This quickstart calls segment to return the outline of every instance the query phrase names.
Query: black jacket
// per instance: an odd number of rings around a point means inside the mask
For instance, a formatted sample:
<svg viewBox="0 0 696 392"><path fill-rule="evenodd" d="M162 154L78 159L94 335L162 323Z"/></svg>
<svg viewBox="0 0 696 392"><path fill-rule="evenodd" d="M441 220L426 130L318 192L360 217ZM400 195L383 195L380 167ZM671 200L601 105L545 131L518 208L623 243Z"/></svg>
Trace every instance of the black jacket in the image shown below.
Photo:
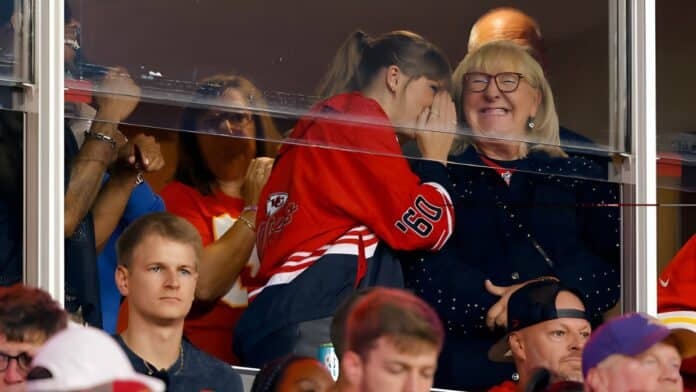
<svg viewBox="0 0 696 392"><path fill-rule="evenodd" d="M484 325L487 310L499 299L485 291L484 280L489 279L496 285L508 286L542 276L554 276L581 295L589 314L596 320L617 302L620 294L619 208L597 205L619 203L619 191L616 185L591 179L601 178L605 171L584 157L553 158L542 152L532 152L526 158L513 162L499 162L504 166L512 166L516 169L508 187L497 172L484 164L473 147L451 159L456 163L448 165L456 217L455 233L443 250L436 254L424 253L405 255L404 269L406 285L431 304L442 318L447 336L435 385L441 387L470 388L496 384L510 377L513 370L510 365L495 364L487 360L487 350L502 336L502 330L492 334Z"/></svg>

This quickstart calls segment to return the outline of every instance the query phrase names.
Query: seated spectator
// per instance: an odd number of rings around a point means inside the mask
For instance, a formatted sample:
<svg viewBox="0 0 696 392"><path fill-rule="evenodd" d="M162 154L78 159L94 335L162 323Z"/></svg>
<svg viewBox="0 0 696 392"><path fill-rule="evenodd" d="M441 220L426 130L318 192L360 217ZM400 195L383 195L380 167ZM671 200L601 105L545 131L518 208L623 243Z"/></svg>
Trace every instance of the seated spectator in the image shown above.
<svg viewBox="0 0 696 392"><path fill-rule="evenodd" d="M110 392L131 391L164 392L165 386L161 380L136 373L119 345L107 334L100 330L88 327L74 326L58 333L46 342L32 361L31 369L27 377L27 392Z"/></svg>
<svg viewBox="0 0 696 392"><path fill-rule="evenodd" d="M0 391L11 390L21 390L31 361L42 344L55 333L65 328L67 324L67 313L46 293L38 289L29 288L19 285L8 287L0 287L0 367L2 374L0 381Z"/></svg>
<svg viewBox="0 0 696 392"><path fill-rule="evenodd" d="M260 276L269 280L265 286L251 293L252 302L238 324L235 333L235 350L246 364L257 365L289 353L314 356L320 345L329 342L329 328L331 317L340 303L358 287L381 286L403 287L401 266L391 250L440 249L448 239L453 226L450 194L438 183L444 180L436 176L423 180L413 174L400 151L396 129L404 138L414 138L411 128L452 129L455 122L454 106L445 88L449 81L450 65L441 50L413 32L395 31L373 39L360 31L352 34L338 52L326 79L327 90L344 93L321 102L296 124L289 138L298 143L284 145L260 198L257 243L261 263ZM446 160L453 136L451 132L418 132L419 145L433 170L444 177Z"/></svg>
<svg viewBox="0 0 696 392"><path fill-rule="evenodd" d="M371 392L409 391L420 392L429 391L432 386L438 356L442 346L444 334L441 323L433 309L420 299L405 291L394 289L376 288L369 293L363 296L353 307L348 316L346 327L346 346L340 362L340 375L332 391L348 392L352 391Z"/></svg>
<svg viewBox="0 0 696 392"><path fill-rule="evenodd" d="M0 391L15 391L23 389L27 373L32 360L43 343L53 335L66 327L68 318L66 312L45 292L39 289L29 288L19 285L8 287L0 287Z"/></svg>
<svg viewBox="0 0 696 392"><path fill-rule="evenodd" d="M657 287L658 303L658 318L670 328L679 328L690 329L696 333L696 235L693 235L660 274ZM683 360L681 371L684 380L685 390L696 391L696 357Z"/></svg>
<svg viewBox="0 0 696 392"><path fill-rule="evenodd" d="M669 392L683 390L683 381L679 371L682 359L696 355L696 333L689 330L670 330L657 320L638 313L633 313L609 320L595 331L587 342L582 357L582 365L586 388L590 392L656 391Z"/></svg>
<svg viewBox="0 0 696 392"><path fill-rule="evenodd" d="M506 41L494 41L468 54L453 74L453 93L459 113L472 128L473 136L460 138L449 166L450 179L445 186L451 188L456 212L454 238L438 253L412 253L405 256L405 275L408 287L435 307L446 326L447 341L439 361L436 387L461 389L485 389L509 379L515 370L511 365L491 362L486 355L490 347L501 336L496 329L507 327L507 299L519 288L542 277L552 277L581 296L592 323L601 322L602 314L617 302L620 294L619 211L616 207L598 207L604 203L618 203L619 191L610 185L596 181L576 179L578 174L594 179L599 170L590 160L569 156L559 146L558 121L552 92L539 64L519 46Z"/></svg>
<svg viewBox="0 0 696 392"><path fill-rule="evenodd" d="M141 217L125 230L117 244L119 266L116 272L116 281L121 294L128 299L128 328L116 339L126 353L135 371L163 379L169 392L184 391L198 391L208 389L218 391L242 391L241 378L226 364L200 350L183 338L184 321L193 303L198 273L198 265L202 248L200 237L196 229L186 220L167 213L155 213Z"/></svg>
<svg viewBox="0 0 696 392"><path fill-rule="evenodd" d="M327 391L334 382L325 366L314 358L289 355L272 361L265 365L256 376L250 392L322 392Z"/></svg>
<svg viewBox="0 0 696 392"><path fill-rule="evenodd" d="M508 300L507 315L507 335L489 351L489 358L494 361L514 361L517 372L516 382L505 381L502 385L492 388L490 392L524 391L537 370L542 367L548 372L550 384L559 381L582 381L581 355L585 342L591 331L591 326L585 313L585 308L581 300L570 291L566 290L554 280L546 280L528 284L514 292Z"/></svg>

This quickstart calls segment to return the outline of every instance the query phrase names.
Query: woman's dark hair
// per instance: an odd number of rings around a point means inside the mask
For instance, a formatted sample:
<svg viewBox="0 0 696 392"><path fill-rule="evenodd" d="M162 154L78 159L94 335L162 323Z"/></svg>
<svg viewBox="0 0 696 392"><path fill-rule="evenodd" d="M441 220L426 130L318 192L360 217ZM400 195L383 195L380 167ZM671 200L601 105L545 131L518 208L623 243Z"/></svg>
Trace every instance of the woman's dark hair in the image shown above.
<svg viewBox="0 0 696 392"><path fill-rule="evenodd" d="M284 375L287 368L293 363L300 360L315 359L310 357L290 354L271 361L264 365L256 376L252 385L250 392L274 392L278 386Z"/></svg>
<svg viewBox="0 0 696 392"><path fill-rule="evenodd" d="M182 118L182 128L185 132L179 133L178 154L178 162L174 177L175 180L195 188L203 195L209 195L213 193L212 186L215 180L215 176L206 165L199 148L196 133L199 120L208 113L211 109L191 106L184 111ZM249 108L265 110L267 106L260 91L246 78L236 75L217 75L202 81L194 97L194 102L207 102L221 96L230 89L237 90L246 98ZM257 112L251 115L255 126L257 148L256 157L263 156L274 157L277 153L277 145L266 141L273 140L279 141L281 137L271 117Z"/></svg>
<svg viewBox="0 0 696 392"><path fill-rule="evenodd" d="M322 99L338 94L353 91L361 90L370 84L379 70L392 65L398 66L402 72L413 78L425 77L434 80L449 83L451 72L451 67L445 55L440 49L417 34L404 30L390 32L373 39L361 31L356 31L351 34L338 50L331 64L327 73L321 81L316 93Z"/></svg>

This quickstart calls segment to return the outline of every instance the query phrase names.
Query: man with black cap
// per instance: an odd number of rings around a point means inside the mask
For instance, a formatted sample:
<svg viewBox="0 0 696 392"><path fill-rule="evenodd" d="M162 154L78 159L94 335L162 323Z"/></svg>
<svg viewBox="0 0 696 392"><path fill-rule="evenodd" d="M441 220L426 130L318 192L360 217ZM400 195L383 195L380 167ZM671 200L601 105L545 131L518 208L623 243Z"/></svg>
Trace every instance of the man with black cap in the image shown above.
<svg viewBox="0 0 696 392"><path fill-rule="evenodd" d="M489 357L492 361L505 362L514 361L517 372L513 375L513 379L491 389L490 392L523 391L533 374L540 368L549 370L551 383L559 381L582 381L582 372L581 361L583 348L591 332L591 325L587 318L583 302L572 292L553 279L545 279L525 285L510 296L507 309L507 335L489 350Z"/></svg>

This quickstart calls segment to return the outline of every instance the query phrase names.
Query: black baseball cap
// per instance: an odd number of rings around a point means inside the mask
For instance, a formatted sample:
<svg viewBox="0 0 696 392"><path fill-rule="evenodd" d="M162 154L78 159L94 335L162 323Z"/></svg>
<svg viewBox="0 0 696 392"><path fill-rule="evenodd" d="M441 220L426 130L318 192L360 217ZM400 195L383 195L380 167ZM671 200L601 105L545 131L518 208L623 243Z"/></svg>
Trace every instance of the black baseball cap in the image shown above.
<svg viewBox="0 0 696 392"><path fill-rule="evenodd" d="M562 318L577 318L590 321L585 312L578 309L557 309L555 304L558 293L562 291L568 291L578 295L574 291L563 286L558 282L551 279L529 283L514 292L508 300L507 313L507 334L488 351L488 357L491 361L500 362L512 362L513 360L508 340L509 334L542 322Z"/></svg>

